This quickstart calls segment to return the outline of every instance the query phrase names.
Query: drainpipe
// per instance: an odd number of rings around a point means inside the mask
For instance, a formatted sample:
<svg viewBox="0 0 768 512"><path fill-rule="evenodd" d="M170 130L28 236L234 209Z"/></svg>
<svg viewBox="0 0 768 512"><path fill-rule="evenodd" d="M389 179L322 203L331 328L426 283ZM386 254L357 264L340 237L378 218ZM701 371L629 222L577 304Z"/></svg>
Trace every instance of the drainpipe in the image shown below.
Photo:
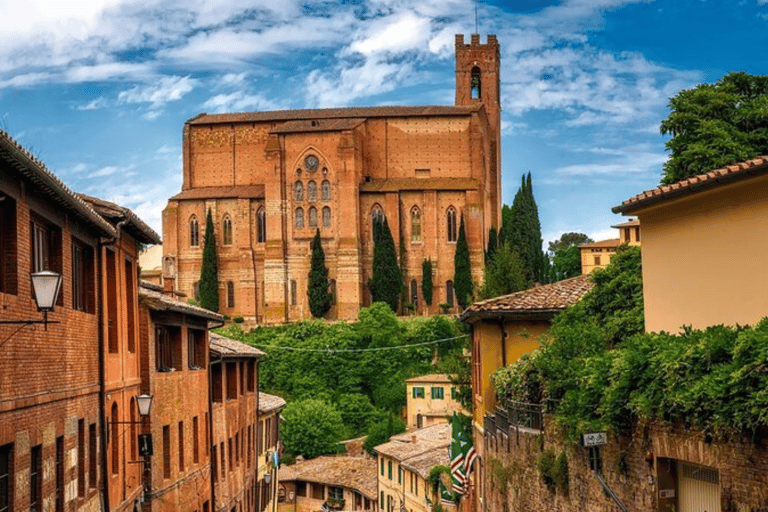
<svg viewBox="0 0 768 512"><path fill-rule="evenodd" d="M506 341L507 335L503 318L499 317L499 325L501 333L501 341L502 363L502 367L507 367Z"/></svg>
<svg viewBox="0 0 768 512"><path fill-rule="evenodd" d="M104 263L103 252L106 246L114 244L120 237L122 226L129 222L129 218L124 218L115 226L117 234L114 238L100 239L99 244L97 282L98 290L97 297L99 316L98 325L99 375L99 411L101 419L101 429L100 442L102 466L102 511L107 512L111 510L109 503L109 473L107 469L107 453L106 400L105 370L106 362L104 335L105 317L103 282Z"/></svg>

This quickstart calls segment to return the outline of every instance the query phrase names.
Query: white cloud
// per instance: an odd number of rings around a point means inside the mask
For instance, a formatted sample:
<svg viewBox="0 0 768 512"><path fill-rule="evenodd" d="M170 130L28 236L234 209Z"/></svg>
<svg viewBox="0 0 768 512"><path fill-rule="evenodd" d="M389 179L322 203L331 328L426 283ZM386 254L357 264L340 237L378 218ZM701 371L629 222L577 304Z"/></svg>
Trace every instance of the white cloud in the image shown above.
<svg viewBox="0 0 768 512"><path fill-rule="evenodd" d="M160 79L158 83L147 85L137 85L118 94L118 103L150 103L153 108L157 108L168 102L178 100L194 89L198 80L187 76L165 76Z"/></svg>
<svg viewBox="0 0 768 512"><path fill-rule="evenodd" d="M97 110L109 106L109 101L101 96L87 103L82 105L78 105L75 107L77 110L81 110L85 111L90 110Z"/></svg>
<svg viewBox="0 0 768 512"><path fill-rule="evenodd" d="M425 17L421 17L410 11L404 11L387 17L377 19L365 25L363 38L353 41L349 46L348 51L368 55L383 53L398 53L423 48L429 40L430 32L430 20Z"/></svg>
<svg viewBox="0 0 768 512"><path fill-rule="evenodd" d="M263 110L276 110L284 108L260 95L250 95L240 90L230 94L220 94L210 98L201 107L207 112L214 113L232 111Z"/></svg>

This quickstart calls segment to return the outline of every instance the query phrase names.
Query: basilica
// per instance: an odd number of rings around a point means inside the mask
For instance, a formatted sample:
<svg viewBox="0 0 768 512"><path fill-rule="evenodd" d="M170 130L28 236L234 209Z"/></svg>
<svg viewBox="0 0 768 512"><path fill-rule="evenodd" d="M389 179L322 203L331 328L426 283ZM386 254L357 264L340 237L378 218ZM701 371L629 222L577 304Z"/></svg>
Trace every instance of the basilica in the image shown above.
<svg viewBox="0 0 768 512"><path fill-rule="evenodd" d="M373 273L372 219L385 216L407 267L405 288L417 314L437 313L442 302L452 312L459 308L453 291L454 257L460 222L464 219L474 281L482 281L484 249L490 227L499 227L501 203L500 135L500 48L496 36L489 35L484 45L475 33L467 45L462 34L455 37L456 89L454 106L383 106L213 114L200 114L186 122L183 129L183 182L181 191L170 198L163 212L163 278L179 291L195 298L200 275L207 212L211 211L217 243L221 312L260 324L284 323L311 317L307 293L311 240L319 228L334 297L328 319L355 319L360 308L372 302L367 284ZM432 260L434 292L431 306L422 297L422 261Z"/></svg>

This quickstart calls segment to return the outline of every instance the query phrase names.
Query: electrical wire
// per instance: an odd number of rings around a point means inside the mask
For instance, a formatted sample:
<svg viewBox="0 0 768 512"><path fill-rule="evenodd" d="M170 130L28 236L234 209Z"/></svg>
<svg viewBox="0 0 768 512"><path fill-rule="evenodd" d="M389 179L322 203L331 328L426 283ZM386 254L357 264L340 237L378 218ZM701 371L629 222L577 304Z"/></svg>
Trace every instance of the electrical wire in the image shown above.
<svg viewBox="0 0 768 512"><path fill-rule="evenodd" d="M410 349L425 346L433 345L447 341L451 341L464 338L469 337L469 333L458 336L426 342L404 345L384 347L349 349L337 349L329 347L319 349L269 345L251 345L257 348L264 350L269 350L273 349L297 352L328 353L353 353L372 352L392 350Z"/></svg>

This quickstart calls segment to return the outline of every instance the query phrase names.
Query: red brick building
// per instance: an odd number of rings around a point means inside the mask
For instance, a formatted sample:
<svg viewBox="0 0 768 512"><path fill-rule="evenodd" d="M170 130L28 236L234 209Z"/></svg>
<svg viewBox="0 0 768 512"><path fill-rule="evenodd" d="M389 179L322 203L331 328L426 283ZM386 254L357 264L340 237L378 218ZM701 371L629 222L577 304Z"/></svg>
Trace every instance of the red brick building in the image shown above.
<svg viewBox="0 0 768 512"><path fill-rule="evenodd" d="M356 318L359 307L371 304L366 282L372 277L372 217L386 216L396 244L402 238L405 246L409 300L421 312L438 313L441 301L457 305L453 295L454 255L461 217L465 221L474 280L481 281L484 249L489 228L499 226L501 201L500 134L500 47L494 35L483 45L475 34L468 45L460 34L456 38L456 99L455 106L346 108L200 115L188 120L183 129L183 190L171 198L163 214L164 249L163 272L183 292L195 297L199 279L207 210L212 212L218 245L221 311L261 323L278 323L310 317L307 294L311 237L320 229L335 300L328 318ZM421 289L423 259L433 260L434 300L430 307L424 304Z"/></svg>
<svg viewBox="0 0 768 512"><path fill-rule="evenodd" d="M283 398L265 393L259 392L258 402L259 420L259 426L257 432L257 452L258 456L256 510L258 512L275 512L277 505L277 496L279 491L278 482L279 478L278 469L275 464L275 453L280 453L280 413L287 403Z"/></svg>
<svg viewBox="0 0 768 512"><path fill-rule="evenodd" d="M212 450L215 511L242 512L255 510L257 497L257 466L258 456L256 439L258 434L257 413L258 360L265 355L263 351L213 333L210 335L211 371L211 407L213 423Z"/></svg>

